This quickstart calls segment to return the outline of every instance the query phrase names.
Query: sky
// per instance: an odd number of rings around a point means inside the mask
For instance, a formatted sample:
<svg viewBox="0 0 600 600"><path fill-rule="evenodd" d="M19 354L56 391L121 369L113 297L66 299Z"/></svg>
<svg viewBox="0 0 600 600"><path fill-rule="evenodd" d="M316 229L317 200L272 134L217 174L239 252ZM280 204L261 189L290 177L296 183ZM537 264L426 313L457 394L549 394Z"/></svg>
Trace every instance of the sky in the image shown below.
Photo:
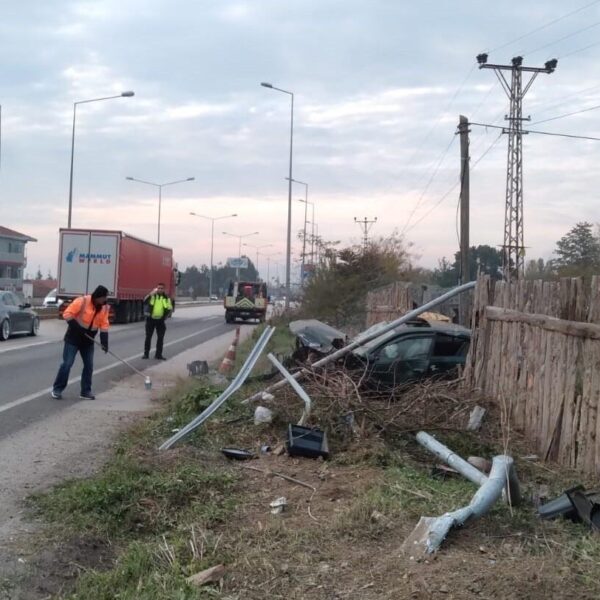
<svg viewBox="0 0 600 600"><path fill-rule="evenodd" d="M212 218L238 213L215 224L215 264L237 255L238 241L222 232L242 235L259 231L246 239L283 264L285 260L289 162L290 96L259 85L264 81L294 93L293 178L308 183L308 201L313 202L319 234L326 240L357 244L362 236L354 218L377 219L370 234L385 237L397 230L411 246L415 263L428 268L457 251L457 210L460 157L456 127L460 113L473 122L501 124L509 103L492 70L478 70L475 55L488 50L490 62L505 63L522 54L526 65L541 66L550 58L559 58L556 72L538 76L525 98L522 112L536 122L600 105L599 56L600 2L519 1L475 2L372 0L113 0L32 2L20 3L0 0L0 101L1 107L0 224L38 238L28 246L28 272L56 273L58 229L67 225L73 103L133 91L135 96L77 105L72 227L116 229L156 242L159 197L155 187L125 180L129 177L160 183L195 177L193 181L162 188L161 243L173 248L179 268L210 263L210 221L189 215L192 211ZM529 134L524 139L525 242L528 258L551 257L556 241L578 221L597 221L600 142ZM471 244L500 245L503 235L507 137L495 129L471 126ZM539 130L600 137L600 110L591 110L529 127ZM293 185L294 260L298 262L301 246L294 236L304 226L304 185ZM255 248L243 247L255 261Z"/></svg>

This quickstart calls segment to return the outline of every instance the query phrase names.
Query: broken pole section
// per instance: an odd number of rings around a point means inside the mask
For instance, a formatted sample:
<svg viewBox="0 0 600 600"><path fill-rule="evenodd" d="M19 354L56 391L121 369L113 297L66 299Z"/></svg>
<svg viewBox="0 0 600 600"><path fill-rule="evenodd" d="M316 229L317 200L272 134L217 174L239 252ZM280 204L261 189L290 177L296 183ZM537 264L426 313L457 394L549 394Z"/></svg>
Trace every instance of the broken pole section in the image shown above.
<svg viewBox="0 0 600 600"><path fill-rule="evenodd" d="M469 123L467 117L460 115L459 119L458 132L460 136L460 248L460 271L459 284L464 284L471 280L470 274L469 251L469 233L470 225L469 221L470 205L469 132ZM467 297L462 296L459 301L459 321L461 325L469 327L469 303Z"/></svg>

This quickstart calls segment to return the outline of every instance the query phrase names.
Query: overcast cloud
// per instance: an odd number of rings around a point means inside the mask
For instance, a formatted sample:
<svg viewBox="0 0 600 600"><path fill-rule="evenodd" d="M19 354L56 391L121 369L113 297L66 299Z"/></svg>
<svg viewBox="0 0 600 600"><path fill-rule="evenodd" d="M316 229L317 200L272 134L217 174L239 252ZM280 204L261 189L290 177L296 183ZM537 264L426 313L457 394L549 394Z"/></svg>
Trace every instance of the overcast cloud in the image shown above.
<svg viewBox="0 0 600 600"><path fill-rule="evenodd" d="M309 183L309 200L314 201L321 235L349 243L360 238L352 217L379 217L372 233L383 236L402 229L424 266L434 266L438 258L455 253L457 189L438 202L458 180L459 140L452 142L459 112L476 121L501 123L508 103L493 73L476 69L474 55L500 46L580 6L557 1L465 2L377 0L255 0L247 3L224 0L108 0L17 3L3 0L0 40L2 127L2 162L0 176L1 224L39 238L29 246L29 270L56 271L57 229L66 225L73 102L133 90L136 96L78 106L76 136L73 226L119 229L154 241L156 235L157 199L154 188L124 180L127 175L160 183L195 176L195 181L164 189L161 242L173 247L181 267L208 262L210 223L189 216L190 210L215 217L237 211L239 218L224 222L215 239L216 260L237 254L237 243L219 232L223 229L236 233L260 231L254 243L273 244L269 251L285 251L290 97L259 86L262 80L295 92L294 177ZM600 143L529 135L525 140L525 231L529 257L549 256L557 239L579 220L597 221ZM600 45L572 53L597 42L600 29L600 1L490 55L490 61L507 62L517 53L525 53L525 63L540 67L551 56L560 59L556 73L539 76L525 100L524 113L537 121L600 104L597 64ZM495 130L472 127L472 165L489 149L471 173L472 243L502 244L506 139ZM600 137L598 110L534 126L539 129ZM302 227L303 207L294 201L294 231ZM293 198L303 198L304 188L298 185ZM426 185L443 155L436 177Z"/></svg>

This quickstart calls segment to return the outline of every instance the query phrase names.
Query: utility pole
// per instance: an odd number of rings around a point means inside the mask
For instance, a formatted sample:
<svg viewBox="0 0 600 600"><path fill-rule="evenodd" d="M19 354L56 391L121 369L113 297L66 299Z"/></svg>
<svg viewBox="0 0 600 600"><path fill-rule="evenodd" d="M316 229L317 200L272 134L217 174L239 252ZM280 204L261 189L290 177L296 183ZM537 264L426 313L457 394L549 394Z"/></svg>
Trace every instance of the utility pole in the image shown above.
<svg viewBox="0 0 600 600"><path fill-rule="evenodd" d="M551 74L556 70L557 59L548 60L542 68L522 66L523 58L519 56L513 58L510 65L487 64L488 55L484 53L477 56L477 61L480 69L493 69L510 102L509 115L505 116L509 126L502 132L508 134L508 146L504 228L503 255L503 273L506 280L523 278L525 249L524 242L523 205L523 186L522 121L529 121L530 117L522 118L522 101L539 73ZM532 74L523 88L522 76L523 72ZM504 71L511 71L510 83L504 75Z"/></svg>
<svg viewBox="0 0 600 600"><path fill-rule="evenodd" d="M470 209L469 205L470 199L469 158L469 123L467 117L460 115L459 120L458 130L460 137L460 152L461 154L460 165L460 273L459 284L461 285L470 281L469 247L469 213ZM459 298L459 320L461 325L468 326L468 311L469 303L467 294L461 294Z"/></svg>
<svg viewBox="0 0 600 600"><path fill-rule="evenodd" d="M353 221L359 225L363 233L363 241L364 251L366 252L368 245L368 234L373 225L377 220L377 216L372 220L368 220L366 216L363 220L358 220L355 216Z"/></svg>

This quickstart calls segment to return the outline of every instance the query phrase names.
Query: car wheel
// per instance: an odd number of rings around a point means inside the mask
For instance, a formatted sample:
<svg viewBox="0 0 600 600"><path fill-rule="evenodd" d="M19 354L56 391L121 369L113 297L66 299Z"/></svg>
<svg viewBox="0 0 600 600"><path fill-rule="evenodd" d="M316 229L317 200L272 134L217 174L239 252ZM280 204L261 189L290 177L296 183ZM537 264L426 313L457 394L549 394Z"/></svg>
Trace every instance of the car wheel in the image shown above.
<svg viewBox="0 0 600 600"><path fill-rule="evenodd" d="M29 335L32 336L37 336L39 329L40 323L39 318L35 317L32 321L31 329Z"/></svg>
<svg viewBox="0 0 600 600"><path fill-rule="evenodd" d="M5 319L0 325L0 340L3 341L7 340L10 337L11 331L10 323L8 319Z"/></svg>

